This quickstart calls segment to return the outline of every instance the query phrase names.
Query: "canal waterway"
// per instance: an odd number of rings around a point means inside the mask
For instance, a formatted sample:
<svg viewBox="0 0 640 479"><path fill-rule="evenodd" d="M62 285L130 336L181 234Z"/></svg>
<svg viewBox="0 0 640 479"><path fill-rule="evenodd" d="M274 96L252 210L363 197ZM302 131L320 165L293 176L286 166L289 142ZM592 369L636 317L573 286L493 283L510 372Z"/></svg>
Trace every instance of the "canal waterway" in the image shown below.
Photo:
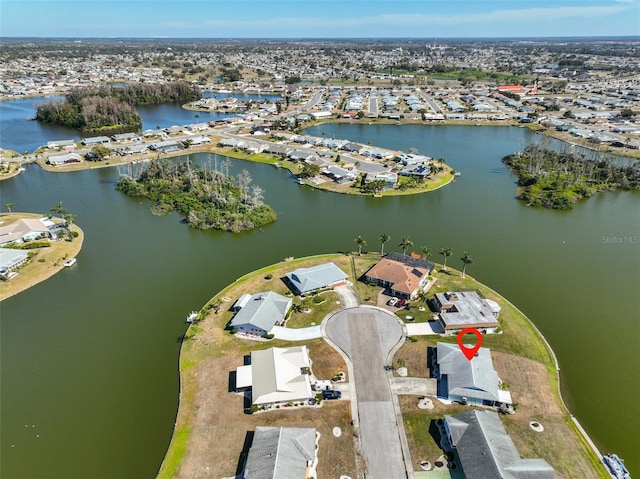
<svg viewBox="0 0 640 479"><path fill-rule="evenodd" d="M618 452L634 475L640 473L640 417L633 406L640 393L640 377L636 372L640 301L640 196L636 193L603 193L566 212L527 208L514 199L515 181L499 159L538 138L526 129L505 127L357 125L334 124L315 127L307 131L397 149L417 148L421 153L443 159L463 175L444 188L424 195L377 198L334 194L297 185L287 171L267 165L233 160L233 173L247 169L279 215L278 221L262 230L238 234L192 231L176 215L152 216L148 202L131 199L113 189L119 173L116 168L50 174L31 164L23 174L2 182L2 203L14 202L16 211L46 212L61 200L85 232L85 243L75 266L1 304L1 478L154 478L170 440L178 404L178 370L179 338L185 331L184 318L227 284L250 271L286 258L355 249L354 238L361 234L371 250L378 250L382 232L393 237L385 249L399 251L400 237L408 235L419 252L421 246L454 248L449 264L458 268L464 250L476 261L466 271L504 295L529 316L552 344L560 363L564 396L576 416L603 452ZM194 155L192 159L203 161L207 155Z"/></svg>

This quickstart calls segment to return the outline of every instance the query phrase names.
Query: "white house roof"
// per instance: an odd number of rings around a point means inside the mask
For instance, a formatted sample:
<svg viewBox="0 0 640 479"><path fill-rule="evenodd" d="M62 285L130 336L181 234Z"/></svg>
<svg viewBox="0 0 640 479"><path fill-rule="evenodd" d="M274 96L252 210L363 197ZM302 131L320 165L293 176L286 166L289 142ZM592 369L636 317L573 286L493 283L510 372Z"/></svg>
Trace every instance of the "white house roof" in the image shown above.
<svg viewBox="0 0 640 479"><path fill-rule="evenodd" d="M248 454L244 478L249 479L302 479L307 477L307 465L314 461L316 453L315 446L316 430L311 428L256 427L252 444Z"/></svg>
<svg viewBox="0 0 640 479"><path fill-rule="evenodd" d="M39 234L49 232L47 225L40 219L26 218L28 219L20 219L6 226L0 226L0 243L4 244L21 239L24 235L34 234Z"/></svg>
<svg viewBox="0 0 640 479"><path fill-rule="evenodd" d="M440 376L446 375L446 392L449 397L454 396L471 398L492 401L500 401L498 376L493 367L489 348L480 348L475 356L469 361L456 344L452 344L437 342L437 360Z"/></svg>
<svg viewBox="0 0 640 479"><path fill-rule="evenodd" d="M300 268L291 272L286 275L297 294L301 294L325 287L329 287L336 283L346 280L347 276L342 270L333 263L331 262L307 268Z"/></svg>
<svg viewBox="0 0 640 479"><path fill-rule="evenodd" d="M555 479L556 475L552 467L544 459L521 459L519 454L512 440L504 428L496 412L485 410L473 410L451 416L445 414L445 419L451 438L452 445L456 448L466 479Z"/></svg>
<svg viewBox="0 0 640 479"><path fill-rule="evenodd" d="M252 402L257 405L279 402L296 401L304 400L313 397L310 384L308 372L310 362L306 345L288 348L273 348L251 352L252 382Z"/></svg>
<svg viewBox="0 0 640 479"><path fill-rule="evenodd" d="M6 272L14 267L18 264L25 260L28 256L28 252L24 250L20 250L5 248L0 248L0 273Z"/></svg>
<svg viewBox="0 0 640 479"><path fill-rule="evenodd" d="M250 324L268 332L272 329L275 324L283 320L292 303L292 299L285 297L274 292L263 292L252 295L249 300L245 302L230 324L231 327Z"/></svg>

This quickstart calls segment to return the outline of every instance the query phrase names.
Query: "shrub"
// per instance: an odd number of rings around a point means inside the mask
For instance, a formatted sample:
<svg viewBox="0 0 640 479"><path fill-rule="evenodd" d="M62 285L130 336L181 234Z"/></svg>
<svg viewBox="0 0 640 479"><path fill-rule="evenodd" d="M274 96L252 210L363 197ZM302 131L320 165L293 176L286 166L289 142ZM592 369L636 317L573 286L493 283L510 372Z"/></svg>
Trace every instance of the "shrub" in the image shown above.
<svg viewBox="0 0 640 479"><path fill-rule="evenodd" d="M273 277L274 276L270 273L265 276L265 280L271 280Z"/></svg>
<svg viewBox="0 0 640 479"><path fill-rule="evenodd" d="M72 231L71 234L74 238L79 236L79 233L76 231Z"/></svg>
<svg viewBox="0 0 640 479"><path fill-rule="evenodd" d="M266 339L272 339L274 338L274 334L268 333L266 335L265 333L262 337Z"/></svg>
<svg viewBox="0 0 640 479"><path fill-rule="evenodd" d="M252 405L250 409L252 413L258 412L259 408L256 404Z"/></svg>

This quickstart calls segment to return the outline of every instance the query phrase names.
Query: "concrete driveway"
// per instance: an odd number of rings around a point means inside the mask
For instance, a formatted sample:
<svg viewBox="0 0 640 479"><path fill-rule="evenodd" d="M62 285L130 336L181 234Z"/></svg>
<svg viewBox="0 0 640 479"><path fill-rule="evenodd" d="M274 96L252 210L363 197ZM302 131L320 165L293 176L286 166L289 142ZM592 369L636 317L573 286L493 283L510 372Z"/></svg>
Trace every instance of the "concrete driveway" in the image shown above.
<svg viewBox="0 0 640 479"><path fill-rule="evenodd" d="M390 363L393 349L404 340L403 327L395 316L377 308L363 306L342 310L329 317L324 324L325 336L346 355L351 362L352 404L355 404L354 415L359 426L361 449L364 463L361 467L367 479L407 479L405 460L408 456L408 451L403 451L404 433L401 416L396 414L390 383L391 373L384 369L384 365Z"/></svg>

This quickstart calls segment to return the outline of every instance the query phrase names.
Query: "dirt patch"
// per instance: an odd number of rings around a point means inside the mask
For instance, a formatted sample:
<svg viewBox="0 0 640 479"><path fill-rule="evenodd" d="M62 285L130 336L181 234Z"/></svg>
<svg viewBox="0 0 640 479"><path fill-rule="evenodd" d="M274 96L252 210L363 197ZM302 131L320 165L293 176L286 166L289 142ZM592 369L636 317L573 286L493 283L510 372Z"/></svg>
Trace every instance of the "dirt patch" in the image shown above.
<svg viewBox="0 0 640 479"><path fill-rule="evenodd" d="M339 477L342 473L355 478L355 451L352 431L350 406L347 401L323 402L321 407L289 407L251 415L245 413L246 402L243 395L229 391L229 373L242 364L242 357L226 356L202 362L188 370L187 374L197 385L193 398L190 422L191 428L185 454L176 478L210 477L221 478L235 475L242 454L247 432L255 431L256 426L315 427L321 434L319 445L319 477ZM334 427L340 427L342 434L339 438L331 433Z"/></svg>
<svg viewBox="0 0 640 479"><path fill-rule="evenodd" d="M393 365L395 368L402 367L406 367L408 371L408 376L413 377L426 378L430 377L427 365L427 345L425 341L418 341L416 342L406 341L395 354Z"/></svg>

